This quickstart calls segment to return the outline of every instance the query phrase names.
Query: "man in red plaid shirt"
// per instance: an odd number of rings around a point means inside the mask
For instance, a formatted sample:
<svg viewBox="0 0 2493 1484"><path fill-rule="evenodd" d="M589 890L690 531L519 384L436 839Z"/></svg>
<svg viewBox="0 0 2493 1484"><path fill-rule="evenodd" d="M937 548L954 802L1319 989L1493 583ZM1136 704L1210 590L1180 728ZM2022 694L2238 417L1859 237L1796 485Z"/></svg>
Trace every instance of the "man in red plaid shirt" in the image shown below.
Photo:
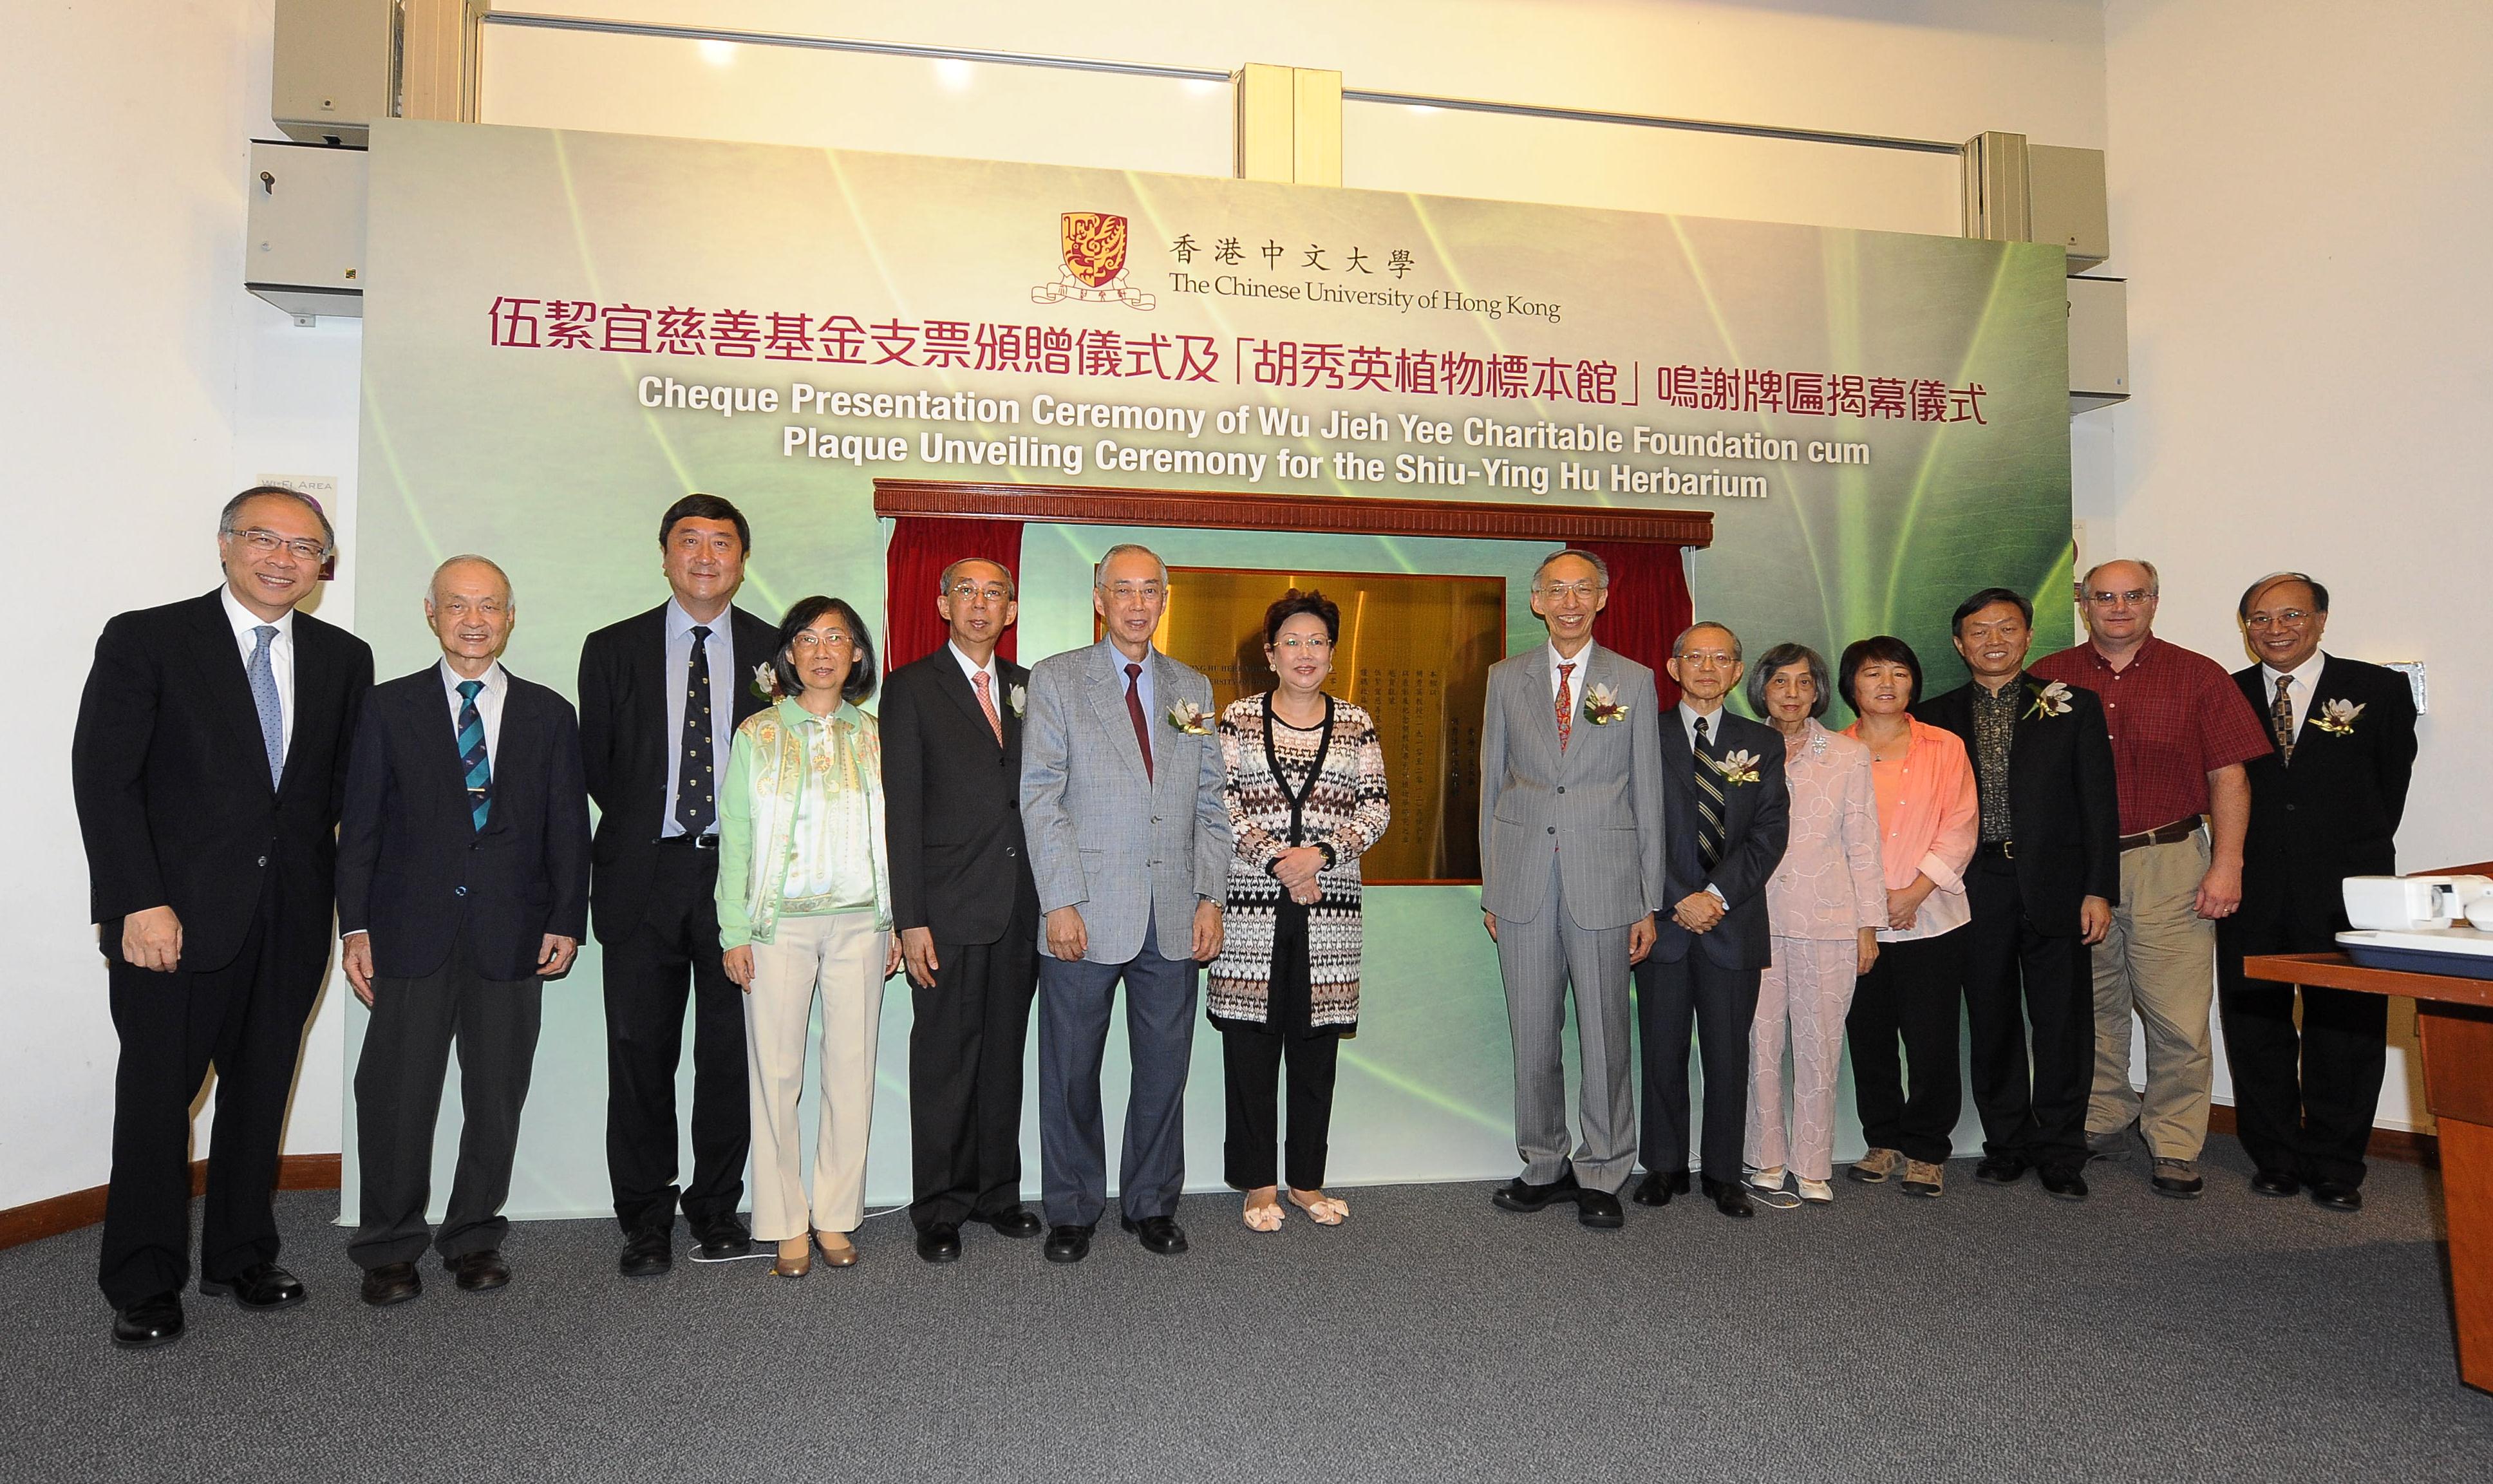
<svg viewBox="0 0 2493 1484"><path fill-rule="evenodd" d="M2120 821L2120 896L2110 930L2092 952L2097 1057L2087 1132L2098 1153L2114 1152L2133 1126L2149 1146L2153 1189L2169 1196L2195 1198L2205 1188L2197 1165L2206 1137L2212 1062L2209 1029L2216 921L2238 907L2250 793L2243 764L2271 750L2266 728L2239 689L2217 662L2152 636L2160 581L2151 563L2117 560L2094 566L2081 585L2081 603L2090 640L2033 664L2033 676L2094 691L2102 700L2113 747ZM2132 1011L2147 1029L2146 1085L2143 1096L2129 1082Z"/></svg>

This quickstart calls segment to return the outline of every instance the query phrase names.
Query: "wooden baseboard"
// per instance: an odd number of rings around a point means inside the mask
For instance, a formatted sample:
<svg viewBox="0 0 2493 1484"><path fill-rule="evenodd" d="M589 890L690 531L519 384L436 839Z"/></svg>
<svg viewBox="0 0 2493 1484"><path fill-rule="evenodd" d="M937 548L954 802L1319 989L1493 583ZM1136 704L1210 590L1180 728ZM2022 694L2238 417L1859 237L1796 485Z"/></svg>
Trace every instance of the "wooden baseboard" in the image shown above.
<svg viewBox="0 0 2493 1484"><path fill-rule="evenodd" d="M99 1186L0 1211L0 1250L72 1231L103 1221L108 1187ZM285 1155L281 1161L277 1188L283 1190L334 1190L342 1187L342 1154ZM205 1192L207 1162L195 1160L192 1166L192 1193L195 1197Z"/></svg>
<svg viewBox="0 0 2493 1484"><path fill-rule="evenodd" d="M2370 1158L2438 1168L2440 1165L2439 1141L2436 1136L2418 1132L2375 1127L2365 1153ZM2236 1108L2220 1104L2209 1106L2208 1132L2238 1137Z"/></svg>

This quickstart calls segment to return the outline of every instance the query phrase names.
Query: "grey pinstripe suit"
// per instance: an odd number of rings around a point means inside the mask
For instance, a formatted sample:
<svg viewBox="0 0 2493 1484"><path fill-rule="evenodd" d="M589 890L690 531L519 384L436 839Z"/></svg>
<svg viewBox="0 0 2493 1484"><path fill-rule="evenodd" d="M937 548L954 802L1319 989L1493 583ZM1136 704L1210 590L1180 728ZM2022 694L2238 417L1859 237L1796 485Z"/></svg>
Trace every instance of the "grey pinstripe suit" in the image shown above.
<svg viewBox="0 0 2493 1484"><path fill-rule="evenodd" d="M1636 1163L1636 1129L1630 1063L1628 928L1659 904L1663 889L1663 790L1652 671L1594 644L1581 651L1570 684L1575 706L1569 746L1560 752L1550 683L1551 651L1546 645L1501 661L1489 671L1482 746L1481 840L1484 910L1494 916L1515 1049L1517 1147L1532 1184L1554 1182L1571 1169L1562 1056L1567 992L1574 991L1582 1067L1578 1112L1581 1136L1571 1165L1582 1187L1616 1193ZM1620 720L1596 726L1583 714L1583 695L1594 685L1607 685L1629 710Z"/></svg>

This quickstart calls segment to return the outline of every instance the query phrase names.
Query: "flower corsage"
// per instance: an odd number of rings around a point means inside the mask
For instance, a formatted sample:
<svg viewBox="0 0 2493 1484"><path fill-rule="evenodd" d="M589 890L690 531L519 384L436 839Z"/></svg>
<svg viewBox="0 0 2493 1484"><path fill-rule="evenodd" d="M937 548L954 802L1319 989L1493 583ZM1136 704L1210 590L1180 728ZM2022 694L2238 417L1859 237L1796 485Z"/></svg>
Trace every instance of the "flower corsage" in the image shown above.
<svg viewBox="0 0 2493 1484"><path fill-rule="evenodd" d="M2365 708L2363 704L2340 698L2324 703L2320 714L2310 718L2310 724L2322 731L2337 736L2350 736L2357 720Z"/></svg>
<svg viewBox="0 0 2493 1484"><path fill-rule="evenodd" d="M750 684L751 692L764 701L774 704L784 697L775 665L766 662L755 667Z"/></svg>
<svg viewBox="0 0 2493 1484"><path fill-rule="evenodd" d="M1210 736L1212 731L1206 723L1206 714L1201 708L1189 700L1181 700L1168 711L1166 717L1167 722L1182 734L1192 736Z"/></svg>
<svg viewBox="0 0 2493 1484"><path fill-rule="evenodd" d="M1016 684L1008 687L1006 698L1008 708L1017 718L1025 715L1027 691L1025 686Z"/></svg>
<svg viewBox="0 0 2493 1484"><path fill-rule="evenodd" d="M2068 686L2063 681L2054 681L2041 687L2029 687L2033 702L2024 714L2027 717L2051 717L2068 714L2075 708Z"/></svg>
<svg viewBox="0 0 2493 1484"><path fill-rule="evenodd" d="M1614 689L1607 684L1596 683L1586 690L1583 706L1584 714L1588 722L1594 725L1607 725L1624 718L1629 714L1630 707L1618 701Z"/></svg>
<svg viewBox="0 0 2493 1484"><path fill-rule="evenodd" d="M1758 766L1760 761L1757 755L1746 749L1737 749L1711 765L1726 783L1734 786L1758 783L1759 779Z"/></svg>

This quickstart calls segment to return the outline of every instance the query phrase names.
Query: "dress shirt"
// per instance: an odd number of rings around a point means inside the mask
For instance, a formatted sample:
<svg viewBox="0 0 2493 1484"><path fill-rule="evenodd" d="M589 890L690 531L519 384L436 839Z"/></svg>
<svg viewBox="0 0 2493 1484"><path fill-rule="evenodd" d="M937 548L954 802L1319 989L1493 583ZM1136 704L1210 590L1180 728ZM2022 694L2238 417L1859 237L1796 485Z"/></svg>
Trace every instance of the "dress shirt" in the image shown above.
<svg viewBox="0 0 2493 1484"><path fill-rule="evenodd" d="M1912 926L1905 930L1883 929L1877 935L1881 943L1934 938L1970 922L1970 909L1961 875L1975 852L1979 808L1973 771L1961 742L1952 732L1908 718L1911 739L1905 757L1891 761L1873 758L1872 772L1877 823L1882 834L1880 857L1886 888L1892 892L1907 888L1917 876L1928 876L1937 887L1921 903ZM1858 722L1843 734L1861 741Z"/></svg>
<svg viewBox="0 0 2493 1484"><path fill-rule="evenodd" d="M1138 662L1141 666L1139 676L1134 679L1134 686L1146 723L1155 729L1154 762L1157 762L1156 729L1164 719L1156 709L1154 665L1155 651L1147 648L1145 656ZM1112 639L1104 638L1099 642L1106 650L1120 696L1126 687L1127 678L1125 667L1137 661L1129 659ZM1207 717L1205 725L1210 726L1215 718ZM998 705L1002 706L1003 698L998 696Z"/></svg>
<svg viewBox="0 0 2493 1484"><path fill-rule="evenodd" d="M233 629L247 675L252 656L258 647L257 626L273 625L278 631L270 643L270 663L280 703L282 726L282 756L289 754L295 716L291 633L292 608L272 621L262 620L242 605L229 586L220 590L221 600Z"/></svg>
<svg viewBox="0 0 2493 1484"><path fill-rule="evenodd" d="M474 700L485 736L489 768L499 771L499 728L507 688L507 673L498 661L494 661L478 679L485 682ZM459 676L445 657L438 665L445 690L454 740L457 734L460 712L466 703L458 688L466 678Z"/></svg>
<svg viewBox="0 0 2493 1484"><path fill-rule="evenodd" d="M2142 833L2208 813L2210 805L2209 773L2273 751L2265 709L2253 710L2230 675L2208 657L2149 636L2134 651L2127 665L2116 671L2091 642L2082 643L2030 666L2031 675L2093 690L2103 703L2115 759L2120 833Z"/></svg>
<svg viewBox="0 0 2493 1484"><path fill-rule="evenodd" d="M1568 674L1570 696L1574 707L1573 715L1581 718L1587 673L1597 646L1589 640L1573 657L1559 655L1553 644L1544 645L1548 663L1547 682L1553 710L1560 680L1558 667L1563 664L1576 667Z"/></svg>
<svg viewBox="0 0 2493 1484"><path fill-rule="evenodd" d="M2287 693L2292 712L2294 737L2298 738L2308 715L2327 657L2323 652L2315 650L2312 655L2292 672L2282 672L2263 663L2261 669L2263 683L2263 719L2268 715L2266 708L2272 707L2278 681L2281 677L2291 677L2293 682Z"/></svg>
<svg viewBox="0 0 2493 1484"><path fill-rule="evenodd" d="M1975 740L1975 763L1980 811L1980 839L1986 843L2014 841L2014 834L2009 774L2015 727L2029 694L2020 677L2013 677L1996 692L1978 680L1971 684L1969 702Z"/></svg>
<svg viewBox="0 0 2493 1484"><path fill-rule="evenodd" d="M983 673L989 677L989 692L1001 715L1006 701L1000 670L992 653L983 666L974 661L954 643L947 641L946 648L972 684L974 695L976 689L975 677ZM1119 679L1122 686L1123 673L1120 668ZM1148 684L1148 665L1145 683Z"/></svg>
<svg viewBox="0 0 2493 1484"><path fill-rule="evenodd" d="M804 753L804 779L797 793L790 837L790 860L783 886L781 912L784 917L874 908L876 902L870 800L854 742L855 716L838 725L805 712L796 725ZM801 707L782 706L782 717Z"/></svg>
<svg viewBox="0 0 2493 1484"><path fill-rule="evenodd" d="M665 668L663 680L667 701L668 787L661 837L684 833L675 810L683 752L678 742L682 734L686 697L682 686L692 656L691 631L697 622L672 596L665 610ZM705 624L709 630L706 646L711 690L712 777L724 777L734 733L735 685L738 682L733 638L734 610L732 606ZM708 833L715 833L715 810Z"/></svg>

